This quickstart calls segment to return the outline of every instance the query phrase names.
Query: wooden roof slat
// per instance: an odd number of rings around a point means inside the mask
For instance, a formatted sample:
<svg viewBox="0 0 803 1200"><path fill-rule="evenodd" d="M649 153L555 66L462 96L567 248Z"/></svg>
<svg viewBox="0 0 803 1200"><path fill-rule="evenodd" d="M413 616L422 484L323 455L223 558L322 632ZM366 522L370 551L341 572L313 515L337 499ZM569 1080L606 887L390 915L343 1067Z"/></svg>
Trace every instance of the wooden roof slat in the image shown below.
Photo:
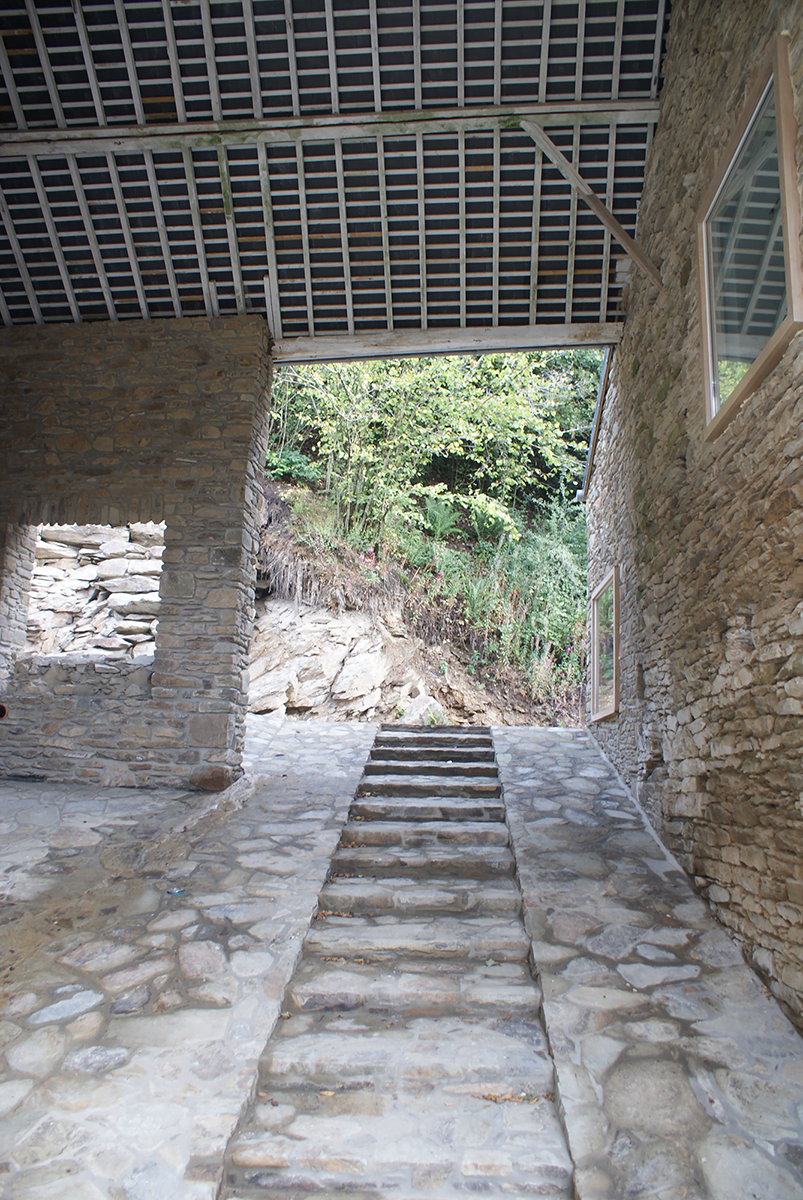
<svg viewBox="0 0 803 1200"><path fill-rule="evenodd" d="M107 125L107 121L87 28L80 0L72 0L75 21L83 58L95 109L98 125L102 127Z"/></svg>
<svg viewBox="0 0 803 1200"><path fill-rule="evenodd" d="M234 204L227 152L226 147L219 147L217 154L228 246L233 278L234 295L238 314L243 315L246 310L243 282L234 212Z"/></svg>
<svg viewBox="0 0 803 1200"><path fill-rule="evenodd" d="M459 179L458 202L459 243L460 298L459 302L460 306L459 320L460 326L464 328L467 322L467 252L466 201L466 138L465 131L461 130L458 136L458 165Z"/></svg>
<svg viewBox="0 0 803 1200"><path fill-rule="evenodd" d="M242 0L245 27L252 102L255 118L263 119L263 107L259 57L256 34L253 0Z"/></svg>
<svg viewBox="0 0 803 1200"><path fill-rule="evenodd" d="M332 108L333 113L339 113L340 109L337 56L335 36L335 30L332 0L324 0L324 5L326 25L327 48Z"/></svg>
<svg viewBox="0 0 803 1200"><path fill-rule="evenodd" d="M543 0L543 10L540 44L540 57L538 91L538 102L543 105L546 101L548 76L550 32L552 9L552 0Z"/></svg>
<svg viewBox="0 0 803 1200"><path fill-rule="evenodd" d="M268 273L266 285L267 311L270 329L274 339L282 339L283 329L276 248L275 232L267 150L263 142L258 147L258 157L260 185L264 218L264 227L268 266Z"/></svg>
<svg viewBox="0 0 803 1200"><path fill-rule="evenodd" d="M162 6L170 71L178 120L181 124L186 122L186 112L176 35L171 12L170 0L162 0Z"/></svg>
<svg viewBox="0 0 803 1200"><path fill-rule="evenodd" d="M348 328L350 334L354 334L354 301L352 288L351 263L349 240L348 217L346 198L342 143L337 139L335 147L338 200L346 304Z"/></svg>
<svg viewBox="0 0 803 1200"><path fill-rule="evenodd" d="M650 97L657 98L660 77L661 55L663 40L663 34L666 15L666 0L658 0L658 9L655 32Z"/></svg>
<svg viewBox="0 0 803 1200"><path fill-rule="evenodd" d="M600 284L599 320L603 321L607 319L608 300L612 236L610 228L604 227L603 254ZM609 134L608 159L606 173L606 186L605 201L607 209L612 210L613 202L614 169L616 141L616 124L610 123Z"/></svg>
<svg viewBox="0 0 803 1200"><path fill-rule="evenodd" d="M422 52L420 0L412 0L413 35L412 44L414 83L414 105L416 110L423 109L422 71L421 52Z"/></svg>
<svg viewBox="0 0 803 1200"><path fill-rule="evenodd" d="M11 327L13 323L8 305L5 298L2 285L2 280L0 280L0 315L6 327Z"/></svg>
<svg viewBox="0 0 803 1200"><path fill-rule="evenodd" d="M500 230L501 154L501 131L496 129L493 136L492 199L492 325L497 326L499 319Z"/></svg>
<svg viewBox="0 0 803 1200"><path fill-rule="evenodd" d="M620 78L622 54L622 45L624 25L624 16L625 0L617 0L617 5L614 38L614 51L611 78L611 99L617 99L619 95Z"/></svg>
<svg viewBox="0 0 803 1200"><path fill-rule="evenodd" d="M297 118L301 112L297 57L296 52L294 18L292 0L284 0L286 33L293 113Z"/></svg>
<svg viewBox="0 0 803 1200"><path fill-rule="evenodd" d="M420 285L420 302L421 328L426 330L428 323L427 296L427 263L426 232L426 191L424 157L423 134L416 133L416 163L418 207L418 242Z"/></svg>
<svg viewBox="0 0 803 1200"><path fill-rule="evenodd" d="M382 111L381 66L380 59L377 7L377 0L369 0L369 14L371 45L371 53L374 101L374 110L378 113Z"/></svg>
<svg viewBox="0 0 803 1200"><path fill-rule="evenodd" d="M569 234L566 273L566 286L565 319L567 324L571 323L573 312L574 279L576 255L577 218L577 189L573 187L571 191L569 217ZM580 131L579 126L575 126L573 136L572 163L579 163L580 139Z"/></svg>
<svg viewBox="0 0 803 1200"><path fill-rule="evenodd" d="M315 335L315 325L312 282L310 241L309 234L310 224L306 193L305 170L302 144L298 143L296 148L297 173L299 205L299 215L301 230L304 280L306 295L307 315L307 323L311 337Z"/></svg>

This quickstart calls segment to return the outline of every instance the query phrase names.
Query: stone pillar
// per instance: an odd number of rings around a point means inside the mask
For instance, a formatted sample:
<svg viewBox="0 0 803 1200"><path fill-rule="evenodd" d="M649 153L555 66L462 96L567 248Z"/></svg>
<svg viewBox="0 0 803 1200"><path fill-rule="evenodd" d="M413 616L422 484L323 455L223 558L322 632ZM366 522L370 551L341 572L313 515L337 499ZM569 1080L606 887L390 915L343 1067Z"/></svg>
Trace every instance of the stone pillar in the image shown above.
<svg viewBox="0 0 803 1200"><path fill-rule="evenodd" d="M15 653L26 642L28 605L31 580L35 554L35 530L21 524L0 524L0 689L4 688L9 676Z"/></svg>
<svg viewBox="0 0 803 1200"><path fill-rule="evenodd" d="M270 372L267 325L255 316L0 329L0 380L5 392L0 421L0 468L8 484L0 503L0 528L45 522L123 524L127 521L167 520L161 592L163 603L152 672L136 661L103 667L90 657L20 664L7 683L15 717L0 726L0 772L123 784L155 783L220 789L236 778L241 757L247 696L257 513L257 473L264 464ZM9 595L18 592L16 567L4 585Z"/></svg>

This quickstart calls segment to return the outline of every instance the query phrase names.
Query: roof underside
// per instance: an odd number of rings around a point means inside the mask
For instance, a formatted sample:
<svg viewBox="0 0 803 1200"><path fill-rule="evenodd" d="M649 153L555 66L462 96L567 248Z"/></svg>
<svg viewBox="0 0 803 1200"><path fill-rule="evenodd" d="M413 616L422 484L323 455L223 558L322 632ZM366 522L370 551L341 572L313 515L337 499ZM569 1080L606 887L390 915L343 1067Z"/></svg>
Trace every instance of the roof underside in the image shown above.
<svg viewBox="0 0 803 1200"><path fill-rule="evenodd" d="M520 124L522 117L539 124L630 235L634 235L645 159L654 126L667 0L248 0L6 0L0 22L0 314L5 324L248 313L266 314L280 360L382 353L616 340L627 263L623 250Z"/></svg>

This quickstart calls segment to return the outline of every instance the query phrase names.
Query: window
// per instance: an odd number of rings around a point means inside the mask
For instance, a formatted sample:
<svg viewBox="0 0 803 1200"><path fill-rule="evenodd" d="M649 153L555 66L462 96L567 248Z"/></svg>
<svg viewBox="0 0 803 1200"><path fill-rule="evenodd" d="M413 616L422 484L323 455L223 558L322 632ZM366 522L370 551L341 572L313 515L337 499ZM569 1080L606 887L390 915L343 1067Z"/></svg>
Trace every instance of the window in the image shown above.
<svg viewBox="0 0 803 1200"><path fill-rule="evenodd" d="M794 153L796 137L786 39L778 39L771 57L750 98L748 105L698 213L698 240L708 441L719 435L743 402L779 361L793 335L803 327L803 265L799 246L800 218Z"/></svg>
<svg viewBox="0 0 803 1200"><path fill-rule="evenodd" d="M596 720L616 714L618 708L619 675L618 658L618 569L613 568L591 595L591 720Z"/></svg>

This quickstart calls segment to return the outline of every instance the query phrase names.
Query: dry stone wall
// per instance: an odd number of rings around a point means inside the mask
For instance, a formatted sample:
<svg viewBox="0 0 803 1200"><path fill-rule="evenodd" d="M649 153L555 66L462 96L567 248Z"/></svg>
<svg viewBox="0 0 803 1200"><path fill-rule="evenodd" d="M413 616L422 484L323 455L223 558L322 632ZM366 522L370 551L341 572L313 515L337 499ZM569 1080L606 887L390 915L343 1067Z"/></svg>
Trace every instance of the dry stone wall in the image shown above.
<svg viewBox="0 0 803 1200"><path fill-rule="evenodd" d="M75 663L57 692L30 696L31 679L9 680L3 692L10 713L0 728L0 770L6 773L127 784L158 783L213 788L225 787L239 771L243 740L259 495L255 477L264 461L270 365L266 324L258 317L14 328L0 331L0 384L5 399L0 420L0 461L6 488L0 503L0 527L19 527L58 523L125 525L138 522L166 522L159 592L161 600L155 659L145 687L137 664L105 672ZM5 605L5 621L13 621L13 604Z"/></svg>
<svg viewBox="0 0 803 1200"><path fill-rule="evenodd" d="M803 337L795 338L781 362L716 441L705 443L695 223L697 209L774 37L788 30L797 118L803 101L803 5L764 3L726 5L710 0L679 0L673 6L658 130L650 152L637 236L660 267L665 286L659 291L641 275L633 277L625 330L605 408L588 498L591 588L615 561L621 570L621 704L617 717L594 724L592 730L725 924L792 1011L803 1015L803 467ZM803 136L798 136L797 162L803 164Z"/></svg>
<svg viewBox="0 0 803 1200"><path fill-rule="evenodd" d="M0 692L8 678L16 651L26 642L28 600L35 554L36 533L25 525L13 524L4 524L0 521Z"/></svg>

